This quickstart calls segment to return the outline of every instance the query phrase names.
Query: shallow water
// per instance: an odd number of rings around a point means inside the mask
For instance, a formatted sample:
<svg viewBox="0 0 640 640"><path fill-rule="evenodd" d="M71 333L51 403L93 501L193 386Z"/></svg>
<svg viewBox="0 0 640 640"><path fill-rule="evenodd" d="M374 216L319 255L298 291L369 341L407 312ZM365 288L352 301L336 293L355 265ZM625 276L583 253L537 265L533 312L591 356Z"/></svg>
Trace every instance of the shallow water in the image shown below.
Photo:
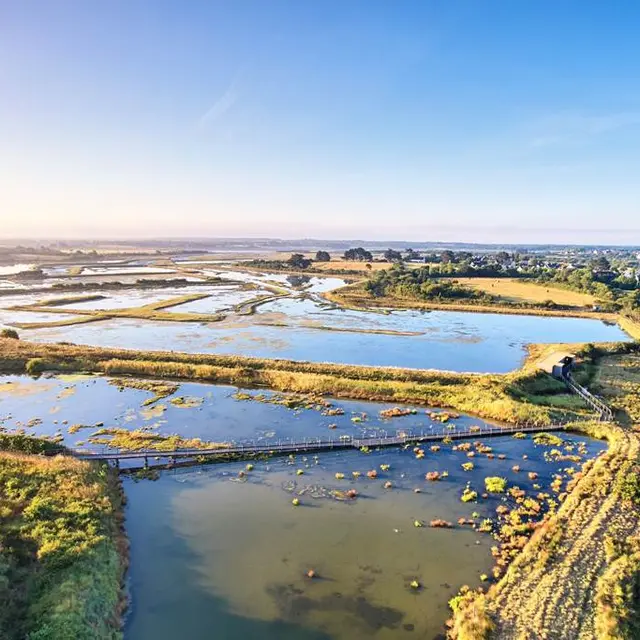
<svg viewBox="0 0 640 640"><path fill-rule="evenodd" d="M526 345L530 343L619 341L630 339L618 326L591 319L437 311L399 310L358 311L336 308L318 295L343 285L343 279L234 271L202 271L207 274L257 284L261 289L252 292L230 287L191 287L172 290L107 293L108 299L75 304L71 307L84 310L118 308L144 304L192 292L210 293L212 297L166 310L182 313L216 313L267 292L263 287L271 283L287 289L293 295L258 306L256 315L235 317L230 313L227 322L206 325L118 319L62 328L46 328L23 331L25 338L34 341L64 341L108 347L224 354L360 365L442 369L454 371L503 373L517 368L524 358ZM21 318L6 310L0 312L0 322L10 326L11 321L54 321L61 318L54 314ZM32 302L43 296L16 295L0 301L0 308Z"/></svg>
<svg viewBox="0 0 640 640"><path fill-rule="evenodd" d="M35 264L20 263L16 263L18 264L0 266L0 275L14 275L24 271L27 271L34 268Z"/></svg>
<svg viewBox="0 0 640 640"><path fill-rule="evenodd" d="M498 476L528 491L547 491L555 472L568 479L567 468L578 463L548 461L543 454L552 447L536 446L531 438L521 440L505 436L483 440L497 456L492 460L477 452L471 472L460 466L470 460L466 452L443 444L437 453L425 446L425 457L419 460L411 449L393 448L363 453L355 450L257 460L241 479L244 462L164 471L156 482L124 477L127 498L126 525L131 545L130 587L132 603L125 631L126 640L157 638L247 638L303 640L418 637L434 638L442 633L449 599L463 583L478 587L481 574L490 573L492 537L463 525L441 530L428 527L430 520L495 517L496 505L513 503L504 493L466 504L459 499L466 483L481 494L486 476ZM292 439L444 429L423 407L406 416L383 420L379 412L390 404L330 400L344 415L324 416L321 408L291 410L282 405L233 398L236 388L195 383L181 384L175 395L202 399L200 406L187 408L172 405L169 396L148 407L149 391L114 387L106 377L74 375L45 377L7 376L0 378L0 428L52 435L59 432L69 446L85 440L98 428L96 423L220 441L265 442ZM604 443L562 433L566 446L585 441L583 461L603 451ZM463 428L483 422L465 415L448 422L447 427ZM450 475L436 483L425 480L426 471L446 471ZM70 424L94 425L69 434ZM356 499L343 499L349 488L358 491ZM378 479L365 477L370 469L377 469ZM305 577L309 569L316 571L317 579ZM420 590L410 588L412 579L420 582ZM534 481L528 477L529 470L540 474ZM266 399L280 395L264 392ZM296 496L301 506L291 505Z"/></svg>
<svg viewBox="0 0 640 640"><path fill-rule="evenodd" d="M390 366L439 369L455 371L503 373L517 368L524 358L526 345L530 343L619 341L630 339L619 327L588 319L449 312L399 312L386 316L365 313L355 318L345 312L321 312L317 307L306 319L322 326L351 329L356 331L334 331L311 327L299 322L305 316L298 316L291 326L227 326L223 323L202 324L166 323L119 319L56 329L24 330L24 339L36 341L53 342L63 340L81 344L138 349L183 351L193 353L214 353L375 366ZM395 335L357 332L361 328L397 332L410 331L420 335ZM252 319L258 324L262 319L259 314ZM265 312L263 321L270 322Z"/></svg>
<svg viewBox="0 0 640 640"><path fill-rule="evenodd" d="M442 451L417 461L411 450L384 450L365 455L355 451L257 462L245 481L238 481L241 464L162 474L155 492L146 484L127 480L128 529L132 545L131 585L134 602L125 637L135 640L151 637L170 637L182 630L186 637L208 637L207 630L215 626L217 638L255 637L266 638L399 638L411 633L422 638L438 638L448 614L447 603L461 585L479 586L481 574L490 573L492 537L462 526L451 529L432 529L427 524L438 517L456 523L458 518L493 517L498 503L511 504L510 499L495 497L466 505L459 500L466 481L481 492L486 475L498 475L529 491L534 483L523 472L533 470L541 473L535 483L547 490L553 472L564 466L543 461L543 447L510 438L496 438L489 441L495 451L507 454L507 461L476 459L474 472L461 471L460 464L468 459L463 452ZM449 470L450 476L444 481L430 483L424 479L425 470ZM330 492L351 489L358 491L356 500L344 502L332 498ZM378 469L379 479L371 480L365 477L367 469ZM590 456L603 448L598 443L589 442ZM510 470L515 461L524 468L519 474ZM305 575L312 568L319 577L310 581ZM301 506L293 507L291 496L300 496ZM364 474L359 479L350 478L354 469ZM416 579L422 587L416 591L409 586ZM345 473L347 479L336 480L335 472ZM415 528L415 519L426 523L425 527ZM380 471L380 464L390 464L389 471ZM392 489L383 488L386 481L392 482Z"/></svg>
<svg viewBox="0 0 640 640"><path fill-rule="evenodd" d="M196 383L183 383L174 395L160 400L151 407L142 404L154 395L149 391L119 387L109 383L109 378L88 375L42 377L36 380L25 376L0 376L0 427L10 430L25 428L31 433L52 436L59 432L64 436L64 443L72 447L85 440L95 429L83 429L75 433L68 433L69 424L93 425L103 421L104 426L123 427L130 429L153 428L162 433L178 433L185 437L214 441L263 444L302 438L338 438L342 435L361 437L394 434L397 430L416 431L442 430L442 424L431 419L424 408L417 409L415 414L392 419L381 419L379 411L396 405L342 400L333 403L344 410L344 415L324 415L318 410L291 410L281 405L233 398L238 389L234 387ZM202 400L202 405L188 409L171 403L174 396L185 396ZM463 430L473 424L484 425L485 421L467 416L462 416L451 424ZM367 414L365 422L354 422L352 418L361 416ZM39 423L27 429L27 424L35 417ZM263 390L265 398L281 396ZM93 448L88 442L84 447Z"/></svg>

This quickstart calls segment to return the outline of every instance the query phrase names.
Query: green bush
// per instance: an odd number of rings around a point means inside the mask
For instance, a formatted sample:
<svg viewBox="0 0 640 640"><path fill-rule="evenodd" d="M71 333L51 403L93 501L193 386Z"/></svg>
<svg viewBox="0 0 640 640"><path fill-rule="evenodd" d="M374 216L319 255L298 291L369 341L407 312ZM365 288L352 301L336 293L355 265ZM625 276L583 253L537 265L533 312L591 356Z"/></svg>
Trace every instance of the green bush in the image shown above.
<svg viewBox="0 0 640 640"><path fill-rule="evenodd" d="M27 374L36 376L43 372L46 368L46 360L42 358L32 358L27 361L25 368Z"/></svg>
<svg viewBox="0 0 640 640"><path fill-rule="evenodd" d="M67 456L51 457L0 453L0 486L2 490L0 531L0 639L9 640L113 640L121 638L118 620L124 562L118 552L121 498L115 475L103 466L79 461ZM49 443L25 436L14 436L15 444L5 434L0 441L0 446L13 451L46 449Z"/></svg>
<svg viewBox="0 0 640 640"><path fill-rule="evenodd" d="M4 328L0 330L0 337L3 338L15 339L18 340L19 336L16 330L9 328Z"/></svg>
<svg viewBox="0 0 640 640"><path fill-rule="evenodd" d="M625 475L621 480L619 487L621 497L623 501L636 505L640 505L640 478L638 474L640 470L636 468L631 472Z"/></svg>

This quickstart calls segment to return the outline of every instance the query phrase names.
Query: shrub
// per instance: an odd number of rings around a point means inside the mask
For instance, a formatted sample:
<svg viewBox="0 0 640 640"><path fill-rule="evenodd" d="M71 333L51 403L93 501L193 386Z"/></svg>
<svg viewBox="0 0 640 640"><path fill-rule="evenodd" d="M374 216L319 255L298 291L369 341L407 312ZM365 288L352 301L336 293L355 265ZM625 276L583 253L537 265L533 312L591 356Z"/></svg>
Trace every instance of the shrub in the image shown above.
<svg viewBox="0 0 640 640"><path fill-rule="evenodd" d="M0 330L0 337L3 338L15 339L18 340L19 336L16 330L9 328L4 328Z"/></svg>
<svg viewBox="0 0 640 640"><path fill-rule="evenodd" d="M619 484L620 495L623 501L635 505L640 505L640 479L636 470L625 475L621 480Z"/></svg>
<svg viewBox="0 0 640 640"><path fill-rule="evenodd" d="M38 375L43 372L46 368L46 360L42 358L32 358L27 361L25 368L28 375Z"/></svg>

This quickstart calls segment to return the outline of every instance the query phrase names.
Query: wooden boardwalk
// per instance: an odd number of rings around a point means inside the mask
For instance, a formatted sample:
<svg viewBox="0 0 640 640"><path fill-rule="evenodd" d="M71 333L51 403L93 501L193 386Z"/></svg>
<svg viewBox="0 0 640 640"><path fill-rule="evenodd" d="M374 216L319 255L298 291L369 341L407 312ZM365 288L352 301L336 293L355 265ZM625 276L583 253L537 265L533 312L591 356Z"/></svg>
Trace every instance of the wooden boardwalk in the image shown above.
<svg viewBox="0 0 640 640"><path fill-rule="evenodd" d="M334 439L307 439L295 441L281 441L270 443L249 443L245 444L221 443L216 448L204 449L180 449L169 451L148 450L124 451L105 450L100 452L79 449L71 450L73 456L82 460L120 461L127 460L143 460L146 466L149 459L168 459L172 461L187 458L217 458L253 456L262 454L279 455L337 450L343 450L414 445L433 442L441 442L445 437L454 440L512 435L519 432L532 433L565 430L565 425L535 426L508 426L502 427L485 425L481 427L470 427L465 429L447 428L418 433L406 433L399 431L394 435L387 435L378 437L358 438L344 436Z"/></svg>

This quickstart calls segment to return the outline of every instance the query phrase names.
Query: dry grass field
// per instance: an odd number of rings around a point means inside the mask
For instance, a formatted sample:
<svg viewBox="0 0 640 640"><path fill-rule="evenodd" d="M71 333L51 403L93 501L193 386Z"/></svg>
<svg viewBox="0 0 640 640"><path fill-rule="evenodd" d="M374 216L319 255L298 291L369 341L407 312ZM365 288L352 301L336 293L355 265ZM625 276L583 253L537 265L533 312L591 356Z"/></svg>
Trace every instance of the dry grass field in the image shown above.
<svg viewBox="0 0 640 640"><path fill-rule="evenodd" d="M510 302L533 302L540 303L550 300L559 305L581 308L590 307L595 304L595 298L588 294L518 280L499 278L457 278L458 282L471 288L501 297Z"/></svg>
<svg viewBox="0 0 640 640"><path fill-rule="evenodd" d="M349 261L338 259L333 259L329 262L314 262L313 267L317 269L325 271L343 270L362 271L364 275L369 271L366 265L371 264L371 271L379 271L385 269L389 269L392 265L387 262L372 262L370 263L354 261Z"/></svg>
<svg viewBox="0 0 640 640"><path fill-rule="evenodd" d="M640 425L640 354L619 354L605 357L601 360L596 380L598 391L607 397L612 407L620 412L619 419L625 424L631 423Z"/></svg>

